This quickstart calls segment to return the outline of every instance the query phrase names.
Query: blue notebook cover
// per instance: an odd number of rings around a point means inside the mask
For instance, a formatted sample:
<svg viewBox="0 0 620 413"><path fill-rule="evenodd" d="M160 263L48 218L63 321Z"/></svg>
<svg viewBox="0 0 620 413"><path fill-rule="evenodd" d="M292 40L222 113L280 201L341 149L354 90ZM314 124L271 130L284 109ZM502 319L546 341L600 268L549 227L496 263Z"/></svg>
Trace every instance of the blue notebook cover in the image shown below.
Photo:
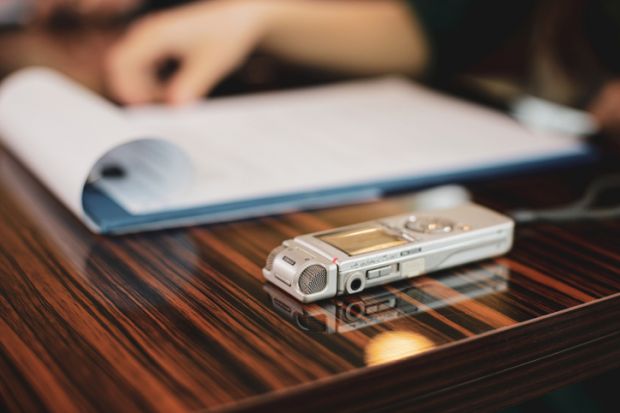
<svg viewBox="0 0 620 413"><path fill-rule="evenodd" d="M129 213L111 198L91 184L87 184L84 189L83 202L84 211L100 229L101 233L117 234L182 226L234 220L300 210L339 205L367 200L391 192L417 189L435 185L458 182L465 182L490 177L495 177L591 162L597 158L597 154L591 146L583 144L576 146L569 152L550 157L525 159L520 161L485 166L475 169L450 171L440 174L405 177L395 180L371 182L364 184L346 187L328 188L319 191L292 193L281 195L186 209L172 210L136 215Z"/></svg>
<svg viewBox="0 0 620 413"><path fill-rule="evenodd" d="M0 89L0 132L8 148L74 213L95 232L123 233L230 220L357 202L374 198L386 193L593 160L592 151L574 135L541 133L493 110L438 93L403 78L376 78L295 90L206 100L189 107L173 109L160 105L121 109L56 72L41 67L22 70L4 81ZM117 166L122 176L110 177L103 172Z"/></svg>

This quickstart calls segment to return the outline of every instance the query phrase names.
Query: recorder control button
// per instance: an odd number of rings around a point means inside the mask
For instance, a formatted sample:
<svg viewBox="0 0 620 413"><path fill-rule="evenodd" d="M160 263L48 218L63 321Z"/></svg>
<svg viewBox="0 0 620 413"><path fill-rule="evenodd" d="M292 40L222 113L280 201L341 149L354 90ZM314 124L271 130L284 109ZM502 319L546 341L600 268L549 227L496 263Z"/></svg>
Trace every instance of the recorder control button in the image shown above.
<svg viewBox="0 0 620 413"><path fill-rule="evenodd" d="M424 233L429 233L433 234L438 233L446 233L451 232L454 228L454 222L444 218L418 218L414 216L411 216L406 224L407 228L414 231Z"/></svg>
<svg viewBox="0 0 620 413"><path fill-rule="evenodd" d="M392 272L392 266L388 266L380 269L380 276L386 276L391 274Z"/></svg>
<svg viewBox="0 0 620 413"><path fill-rule="evenodd" d="M380 275L380 271L377 269L373 270L371 270L367 271L367 278L370 279L378 278Z"/></svg>
<svg viewBox="0 0 620 413"><path fill-rule="evenodd" d="M370 270L367 271L367 277L368 279L372 279L384 276L386 276L392 273L392 266L387 266L379 268Z"/></svg>

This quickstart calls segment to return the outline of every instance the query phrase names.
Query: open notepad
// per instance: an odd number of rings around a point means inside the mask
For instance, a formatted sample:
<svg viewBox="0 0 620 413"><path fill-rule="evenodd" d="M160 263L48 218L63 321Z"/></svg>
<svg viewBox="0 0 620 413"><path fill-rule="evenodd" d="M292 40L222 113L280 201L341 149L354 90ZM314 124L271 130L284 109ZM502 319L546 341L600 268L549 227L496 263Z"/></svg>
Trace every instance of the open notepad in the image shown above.
<svg viewBox="0 0 620 413"><path fill-rule="evenodd" d="M449 181L458 178L530 167L534 164L583 159L589 151L576 137L531 132L502 114L434 92L401 78L384 78L267 94L211 99L185 108L150 106L131 109L119 108L48 68L30 68L12 75L0 85L0 137L8 148L80 219L96 232L119 233L243 218L303 208L318 207L368 199L385 191Z"/></svg>

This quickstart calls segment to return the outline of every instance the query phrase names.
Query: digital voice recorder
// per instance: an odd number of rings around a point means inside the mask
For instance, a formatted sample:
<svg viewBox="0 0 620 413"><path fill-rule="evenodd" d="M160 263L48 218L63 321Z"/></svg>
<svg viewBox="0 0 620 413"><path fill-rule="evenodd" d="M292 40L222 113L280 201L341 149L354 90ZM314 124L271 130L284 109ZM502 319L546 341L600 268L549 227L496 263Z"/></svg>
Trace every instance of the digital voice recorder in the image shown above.
<svg viewBox="0 0 620 413"><path fill-rule="evenodd" d="M416 212L343 227L337 229L302 235L286 241L269 254L263 273L266 279L302 302L311 302L340 295L358 293L364 289L503 254L512 247L514 223L510 218L476 204L465 204L454 208L437 211Z"/></svg>

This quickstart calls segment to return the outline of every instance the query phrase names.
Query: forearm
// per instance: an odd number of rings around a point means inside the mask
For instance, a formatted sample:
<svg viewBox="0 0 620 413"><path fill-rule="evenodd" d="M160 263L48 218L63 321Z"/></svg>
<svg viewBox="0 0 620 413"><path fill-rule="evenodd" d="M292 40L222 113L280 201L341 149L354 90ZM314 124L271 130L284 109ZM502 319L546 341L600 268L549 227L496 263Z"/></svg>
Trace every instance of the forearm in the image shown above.
<svg viewBox="0 0 620 413"><path fill-rule="evenodd" d="M423 32L412 11L403 1L395 0L271 0L272 5L266 32L258 47L289 60L308 65L361 74L403 73L413 75L420 74L424 69L428 59L428 48Z"/></svg>
<svg viewBox="0 0 620 413"><path fill-rule="evenodd" d="M159 100L175 104L191 102L209 91L224 77L242 63L250 52L258 47L298 63L358 74L401 73L415 75L424 71L428 53L423 33L409 9L399 0L222 0L198 2L144 18L134 24L110 52L107 59L108 84L113 94L122 102L136 104ZM178 69L164 84L154 76L158 64L168 58L177 59L180 64Z"/></svg>

